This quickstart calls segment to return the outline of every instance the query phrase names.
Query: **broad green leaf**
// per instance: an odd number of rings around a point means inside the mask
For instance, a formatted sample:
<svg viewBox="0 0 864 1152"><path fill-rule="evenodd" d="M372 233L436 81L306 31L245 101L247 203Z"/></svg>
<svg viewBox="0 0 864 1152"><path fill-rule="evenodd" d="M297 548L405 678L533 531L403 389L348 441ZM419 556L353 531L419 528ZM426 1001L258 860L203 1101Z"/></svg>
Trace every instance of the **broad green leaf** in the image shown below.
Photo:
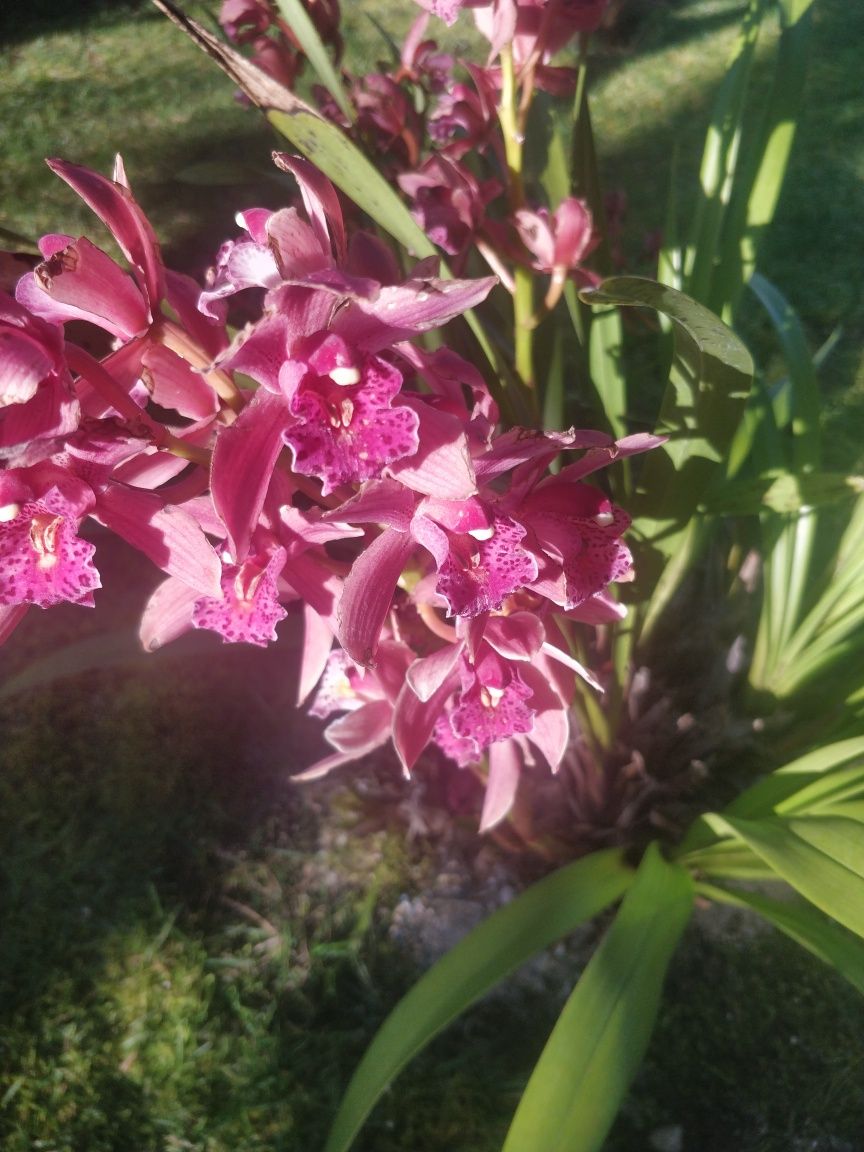
<svg viewBox="0 0 864 1152"><path fill-rule="evenodd" d="M642 1059L654 1025L667 966L692 910L693 884L686 870L664 861L655 843L647 852L609 932L585 970L560 1017L529 1082L507 1136L503 1152L592 1152L600 1148Z"/></svg>
<svg viewBox="0 0 864 1152"><path fill-rule="evenodd" d="M802 901L773 900L762 893L697 884L697 892L715 901L750 908L835 970L864 995L864 942L848 933L826 918L816 909Z"/></svg>
<svg viewBox="0 0 864 1152"><path fill-rule="evenodd" d="M307 10L299 0L277 0L278 6L321 82L328 90L349 122L354 120L354 111L337 72Z"/></svg>
<svg viewBox="0 0 864 1152"><path fill-rule="evenodd" d="M784 819L767 818L751 821L725 816L724 821L734 834L741 838L783 878L805 898L859 936L864 936L864 823L844 817L821 815Z"/></svg>
<svg viewBox="0 0 864 1152"><path fill-rule="evenodd" d="M659 518L689 518L716 466L724 457L744 409L753 374L753 363L749 353L737 336L703 305L667 286L645 278L624 276L607 279L596 289L580 292L581 298L590 305L642 306L663 313L675 322L675 357L669 384L661 407L657 432L670 437L664 449L650 453L646 461L644 486L651 498L644 511ZM647 476L660 468L655 462L665 454L675 469L675 476L666 475L667 484L661 493Z"/></svg>
<svg viewBox="0 0 864 1152"><path fill-rule="evenodd" d="M395 1076L436 1034L492 987L538 952L593 917L624 894L635 876L616 850L606 850L587 857L552 874L486 920L438 962L399 1003L381 1027L352 1078L330 1132L325 1152L345 1152L372 1108Z"/></svg>
<svg viewBox="0 0 864 1152"><path fill-rule="evenodd" d="M642 562L641 588L649 590L660 578L669 559L681 552L685 531L712 479L724 471L722 464L745 407L753 372L752 359L741 341L708 309L686 296L652 280L636 277L614 277L603 282L598 288L579 294L588 305L645 306L669 317L674 327L674 359L656 430L669 438L665 444L647 455L640 474L638 490L630 504L637 536L661 559L652 577L646 574L651 566ZM668 603L687 567L681 565L664 580L663 599ZM648 607L648 616L655 621L660 612Z"/></svg>
<svg viewBox="0 0 864 1152"><path fill-rule="evenodd" d="M650 598L644 606L639 624L634 627L643 643L671 603L678 589L688 572L692 570L701 553L709 535L704 517L694 516L675 536L676 546L663 567L651 593ZM635 527L642 528L641 519Z"/></svg>
<svg viewBox="0 0 864 1152"><path fill-rule="evenodd" d="M795 24L808 14L814 0L778 0L779 5L783 19L785 25L790 26Z"/></svg>
<svg viewBox="0 0 864 1152"><path fill-rule="evenodd" d="M617 439L627 434L627 398L626 381L622 363L623 353L623 336L620 312L616 307L598 308L591 317L589 335L589 356L590 374L611 432Z"/></svg>
<svg viewBox="0 0 864 1152"><path fill-rule="evenodd" d="M213 36L199 24L187 17L168 0L154 0L155 5L183 29L229 76L266 115L280 132L376 222L410 251L421 257L436 255L437 251L416 223L392 186L338 127L236 51Z"/></svg>
<svg viewBox="0 0 864 1152"><path fill-rule="evenodd" d="M820 595L808 613L791 634L783 638L783 643L775 646L770 672L757 683L769 689L779 698L788 697L840 666L852 656L860 642L860 633L864 623L864 497L859 495L830 568L830 578L825 582Z"/></svg>

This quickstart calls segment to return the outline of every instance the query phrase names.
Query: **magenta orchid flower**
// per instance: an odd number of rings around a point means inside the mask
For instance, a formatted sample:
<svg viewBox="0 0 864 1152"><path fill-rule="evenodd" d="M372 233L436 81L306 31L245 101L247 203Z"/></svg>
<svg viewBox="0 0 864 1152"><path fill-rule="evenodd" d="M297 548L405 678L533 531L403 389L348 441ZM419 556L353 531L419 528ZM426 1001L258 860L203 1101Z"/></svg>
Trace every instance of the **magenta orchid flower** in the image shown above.
<svg viewBox="0 0 864 1152"><path fill-rule="evenodd" d="M36 317L6 294L0 292L0 458L9 457L13 449L30 443L68 435L77 427L80 413L79 403L74 394L72 379L63 356L63 341L61 329Z"/></svg>
<svg viewBox="0 0 864 1152"><path fill-rule="evenodd" d="M93 591L101 587L100 576L92 562L95 546L77 536L82 519L95 507L95 497L88 485L46 462L29 468L12 468L0 472L0 605L7 607L30 604L45 608L64 601L93 607Z"/></svg>

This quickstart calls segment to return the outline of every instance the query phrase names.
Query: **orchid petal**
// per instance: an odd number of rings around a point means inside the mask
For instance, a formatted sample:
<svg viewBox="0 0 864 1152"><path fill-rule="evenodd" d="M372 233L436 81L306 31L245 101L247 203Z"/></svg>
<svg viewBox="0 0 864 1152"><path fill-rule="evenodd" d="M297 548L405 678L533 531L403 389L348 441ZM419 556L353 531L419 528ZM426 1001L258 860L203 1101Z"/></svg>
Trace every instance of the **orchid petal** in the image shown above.
<svg viewBox="0 0 864 1152"><path fill-rule="evenodd" d="M428 702L452 673L463 651L464 644L459 642L446 645L430 656L419 658L413 662L407 672L406 681L408 685L420 701L424 703Z"/></svg>
<svg viewBox="0 0 864 1152"><path fill-rule="evenodd" d="M391 463L387 470L404 485L420 493L445 499L460 500L476 494L477 486L463 422L450 414L438 411L419 398L408 394L403 394L402 401L404 405L413 409L419 416L418 434L419 446L413 455Z"/></svg>
<svg viewBox="0 0 864 1152"><path fill-rule="evenodd" d="M428 699L422 701L407 682L397 698L392 721L393 743L402 764L404 773L407 778L430 740L436 723L448 699L459 686L459 673L454 670Z"/></svg>
<svg viewBox="0 0 864 1152"><path fill-rule="evenodd" d="M261 513L270 479L283 444L283 435L291 420L284 400L261 389L232 425L222 429L217 438L213 455L211 489L215 508L227 528L231 550L236 559L242 559L248 550L253 530Z"/></svg>
<svg viewBox="0 0 864 1152"><path fill-rule="evenodd" d="M304 639L301 654L298 685L297 702L298 707L305 701L320 679L331 651L334 637L332 629L327 621L309 604L303 603Z"/></svg>
<svg viewBox="0 0 864 1152"><path fill-rule="evenodd" d="M502 821L510 810L514 802L520 777L521 763L516 743L510 739L492 745L489 752L489 771L480 822L480 832L486 832Z"/></svg>
<svg viewBox="0 0 864 1152"><path fill-rule="evenodd" d="M538 666L529 666L521 670L521 675L533 692L530 703L535 712L533 726L527 738L543 755L552 771L556 772L568 747L570 729L567 706Z"/></svg>
<svg viewBox="0 0 864 1152"><path fill-rule="evenodd" d="M139 628L139 637L145 650L153 652L192 629L192 611L199 593L177 577L170 577L155 589L145 606Z"/></svg>
<svg viewBox="0 0 864 1152"><path fill-rule="evenodd" d="M48 159L48 166L82 198L110 230L127 259L141 271L151 307L155 307L164 295L164 280L161 256L154 232L142 210L133 197L128 185L122 181L116 182L86 168L57 159ZM122 167L118 167L117 174L122 176Z"/></svg>
<svg viewBox="0 0 864 1152"><path fill-rule="evenodd" d="M387 700L374 700L365 703L359 708L345 714L332 722L325 731L325 738L338 752L351 753L354 758L359 758L381 746L389 739L392 705Z"/></svg>
<svg viewBox="0 0 864 1152"><path fill-rule="evenodd" d="M297 181L309 219L323 249L328 250L332 244L337 263L344 263L347 251L346 236L341 208L334 186L318 169L301 157L274 151L273 159L277 167L292 174Z"/></svg>
<svg viewBox="0 0 864 1152"><path fill-rule="evenodd" d="M96 518L150 559L162 570L182 580L201 595L219 597L221 570L219 558L194 519L179 507L167 504L154 493L118 484L109 484L97 497Z"/></svg>
<svg viewBox="0 0 864 1152"><path fill-rule="evenodd" d="M537 616L532 613L521 611L505 616L491 617L487 620L483 638L501 655L510 660L527 661L534 660L545 639L545 631L543 625Z"/></svg>
<svg viewBox="0 0 864 1152"><path fill-rule="evenodd" d="M344 588L337 615L339 640L346 652L360 665L368 666L373 663L380 633L391 606L394 589L413 548L413 540L405 534L384 530L358 557L345 581Z"/></svg>

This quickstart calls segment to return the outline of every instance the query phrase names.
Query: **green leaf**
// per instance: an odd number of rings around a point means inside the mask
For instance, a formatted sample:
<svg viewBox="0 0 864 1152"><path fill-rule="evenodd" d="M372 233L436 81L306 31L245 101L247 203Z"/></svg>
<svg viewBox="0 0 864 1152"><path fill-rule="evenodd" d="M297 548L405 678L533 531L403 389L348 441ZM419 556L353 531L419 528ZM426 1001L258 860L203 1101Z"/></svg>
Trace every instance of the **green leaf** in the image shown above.
<svg viewBox="0 0 864 1152"><path fill-rule="evenodd" d="M820 419L822 403L813 360L797 313L778 289L758 272L754 272L749 280L749 287L766 310L780 343L790 378L775 403L778 427L789 427L793 435L790 465L796 471L818 468L821 460L821 442Z"/></svg>
<svg viewBox="0 0 864 1152"><path fill-rule="evenodd" d="M742 132L746 117L746 99L760 28L767 6L767 0L751 0L747 10L733 54L714 103L701 164L699 197L687 250L688 256L685 266L685 288L692 296L706 304L710 302L714 276L721 257L721 239L724 221L732 195L738 161Z"/></svg>
<svg viewBox="0 0 864 1152"><path fill-rule="evenodd" d="M630 506L635 516L635 528L646 545L661 555L661 565L654 581L659 580L666 562L681 551L683 535L709 483L726 470L721 466L744 411L753 374L752 358L737 336L703 305L665 285L640 277L614 277L603 282L598 288L579 294L587 304L648 307L672 319L674 331L674 355L670 378L661 407L657 429L669 441L647 455L640 475L638 491ZM663 594L667 601L675 590L667 579ZM675 575L675 582L687 571L686 566ZM649 580L643 575L642 588L649 587ZM648 611L654 620L659 613Z"/></svg>
<svg viewBox="0 0 864 1152"><path fill-rule="evenodd" d="M590 304L646 307L662 313L675 322L675 363L661 409L657 432L669 436L665 451L679 473L688 465L696 464L694 479L699 483L698 494L688 492L685 502L687 509L694 508L715 464L723 459L743 411L753 375L753 360L740 339L709 310L688 296L648 278L623 276L607 279L596 289L580 292L581 299ZM663 505L659 495L656 500L658 514L662 513ZM655 459L658 453L652 453L647 460Z"/></svg>
<svg viewBox="0 0 864 1152"><path fill-rule="evenodd" d="M864 942L846 932L810 905L802 901L774 900L760 893L733 889L719 888L709 885L697 884L697 892L715 901L750 908L835 970L864 995Z"/></svg>
<svg viewBox="0 0 864 1152"><path fill-rule="evenodd" d="M773 218L785 177L796 131L798 114L803 96L810 45L811 21L803 19L807 7L780 0L782 32L775 54L772 87L758 108L745 108L742 126L751 135L746 155L738 165L727 211L724 216L716 270L713 275L712 293L708 302L719 311L731 310L736 306L742 289L754 271L761 242Z"/></svg>
<svg viewBox="0 0 864 1152"><path fill-rule="evenodd" d="M552 874L486 920L437 963L400 1002L381 1027L352 1078L330 1132L325 1152L342 1152L349 1147L369 1112L396 1075L436 1034L492 987L534 955L621 897L635 876L624 864L618 850L606 850L587 857Z"/></svg>
<svg viewBox="0 0 864 1152"><path fill-rule="evenodd" d="M266 115L280 132L376 222L410 251L421 257L436 255L437 251L417 224L392 186L338 127L236 51L213 36L199 24L187 17L168 0L154 0L155 5L183 29L223 70Z"/></svg>
<svg viewBox="0 0 864 1152"><path fill-rule="evenodd" d="M788 516L806 511L813 508L853 498L864 492L864 477L830 472L797 473L795 472L766 473L749 479L727 482L712 489L703 502L703 509L713 515L752 515L767 511L771 511Z"/></svg>
<svg viewBox="0 0 864 1152"><path fill-rule="evenodd" d="M691 861L693 854L711 846L731 851L735 841L721 839L728 834L723 825L726 816L751 819L783 813L807 811L807 796L815 804L846 787L838 782L849 772L856 773L864 762L864 737L855 737L813 750L760 779L739 795L717 818L719 826L715 824L715 817L709 814L696 820L677 849L675 859Z"/></svg>
<svg viewBox="0 0 864 1152"><path fill-rule="evenodd" d="M354 121L354 111L328 53L307 11L299 0L277 0L278 6L305 54L321 82L328 90L349 122Z"/></svg>
<svg viewBox="0 0 864 1152"><path fill-rule="evenodd" d="M693 873L728 879L769 881L777 878L775 872L750 848L739 840L729 838L712 844L700 851L691 851L676 855L676 861Z"/></svg>
<svg viewBox="0 0 864 1152"><path fill-rule="evenodd" d="M187 17L168 0L153 0L154 4L189 35L263 111L277 130L384 230L416 257L439 256L438 251L415 221L393 186L339 128L229 46L221 42L195 21ZM465 317L489 363L496 364L496 357L476 314L468 312ZM441 275L450 275L447 265L441 261Z"/></svg>
<svg viewBox="0 0 864 1152"><path fill-rule="evenodd" d="M623 336L620 312L616 307L597 309L591 318L589 336L589 358L590 374L611 432L617 439L627 434L627 398L626 380L622 364L623 350Z"/></svg>
<svg viewBox="0 0 864 1152"><path fill-rule="evenodd" d="M693 884L687 871L664 861L656 844L649 847L635 879L608 934L592 958L565 1007L527 1086L502 1152L593 1152L601 1147L644 1054L654 1025L667 965L692 910Z"/></svg>
<svg viewBox="0 0 864 1152"><path fill-rule="evenodd" d="M804 812L808 804L831 795L840 786L839 782L848 778L848 773L864 772L864 736L822 747L801 757L772 773L749 788L727 807L723 814L749 819L777 812Z"/></svg>
<svg viewBox="0 0 864 1152"><path fill-rule="evenodd" d="M812 903L859 936L864 936L864 824L846 817L821 815L784 819L765 818L754 822L725 816L724 822L734 834L741 838L785 880Z"/></svg>

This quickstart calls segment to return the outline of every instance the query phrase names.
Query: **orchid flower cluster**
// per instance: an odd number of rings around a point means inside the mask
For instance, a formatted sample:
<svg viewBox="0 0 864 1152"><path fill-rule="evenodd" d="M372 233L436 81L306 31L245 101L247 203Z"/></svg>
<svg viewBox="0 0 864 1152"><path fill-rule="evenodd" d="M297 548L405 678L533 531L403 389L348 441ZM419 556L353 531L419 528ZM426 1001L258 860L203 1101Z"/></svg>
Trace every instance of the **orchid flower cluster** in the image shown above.
<svg viewBox="0 0 864 1152"><path fill-rule="evenodd" d="M655 437L507 426L480 370L431 334L484 301L498 279L442 277L433 257L403 273L391 250L375 235L347 225L335 188L308 160L279 153L273 159L298 184L302 207L240 212L241 236L223 243L204 288L166 266L118 157L112 179L62 160L48 163L106 224L128 263L128 271L86 237L48 235L40 243L42 262L0 298L0 637L7 638L30 607L69 602L92 607L100 579L94 545L80 531L89 517L146 555L167 576L144 607L140 639L152 651L193 628L214 631L226 642L267 646L290 611L303 617L298 699L325 721L330 753L302 774L314 778L392 742L407 775L430 743L461 767L488 767L482 827L492 827L511 809L522 769L538 764L557 770L569 746L571 706L580 680L598 691L602 685L576 657L575 628L612 622L625 614L609 586L632 577L631 555L622 539L630 519L587 479L613 461L653 447ZM485 112L457 145L456 125L468 126L466 107L482 108L496 77L476 69L474 96L445 81L446 66L420 39L426 15L413 28L403 66L442 97L431 124L442 146L435 158L399 178L429 233L447 253L462 253L478 232L486 192L458 163L490 126ZM550 215L516 213L518 230L541 270L572 272L591 243L590 215L579 201ZM512 6L516 32L505 39L540 82L561 36L596 19L603 4L577 4L563 24L548 15L573 6ZM267 5L228 1L223 11L239 28ZM239 332L228 321L240 294L259 309ZM102 331L103 356L73 336L83 322ZM331 5L311 9L335 29ZM504 15L494 8L495 44Z"/></svg>
<svg viewBox="0 0 864 1152"><path fill-rule="evenodd" d="M601 24L610 0L498 0L488 3L458 0L417 0L424 10L411 25L397 62L359 78L343 73L351 117L324 87L312 85L320 112L338 123L400 188L409 200L415 219L461 275L473 252L481 256L511 293L515 292L514 266L551 276L542 314L552 309L569 276L590 284L597 279L582 264L596 242L591 213L582 199L566 196L554 209L531 202L521 177L521 158L531 104L537 89L559 97L572 97L577 85L577 68L550 62L576 38L583 40ZM303 50L272 0L224 0L219 21L231 41L250 50L253 63L288 88L293 88L304 63ZM459 61L426 36L431 13L452 26L464 6L472 9L478 29L490 46L487 66ZM342 50L337 0L304 0L304 6L321 40L339 64Z"/></svg>

